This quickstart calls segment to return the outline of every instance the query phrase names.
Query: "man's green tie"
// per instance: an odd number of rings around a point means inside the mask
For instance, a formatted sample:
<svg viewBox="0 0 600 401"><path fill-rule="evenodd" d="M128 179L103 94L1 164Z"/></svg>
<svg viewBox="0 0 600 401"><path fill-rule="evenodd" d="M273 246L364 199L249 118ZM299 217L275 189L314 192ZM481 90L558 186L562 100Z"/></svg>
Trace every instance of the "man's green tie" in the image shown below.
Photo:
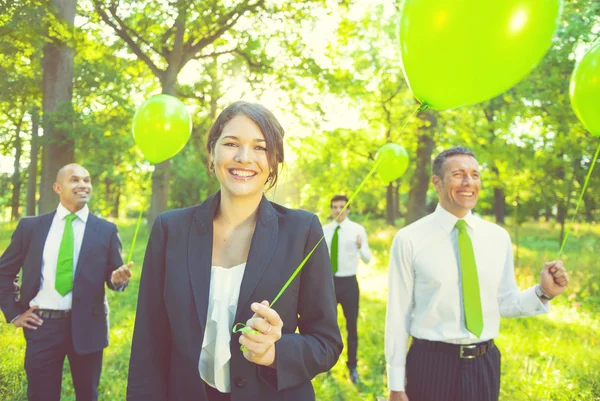
<svg viewBox="0 0 600 401"><path fill-rule="evenodd" d="M338 232L341 226L337 225L334 232L332 240L331 249L331 261L333 274L335 274L338 270L338 245L339 241Z"/></svg>
<svg viewBox="0 0 600 401"><path fill-rule="evenodd" d="M74 214L70 214L65 217L65 226L62 239L60 245L56 270L55 287L58 293L64 296L72 290L73 286L73 275L74 253L74 233L72 225L73 220L78 216Z"/></svg>
<svg viewBox="0 0 600 401"><path fill-rule="evenodd" d="M483 330L483 319L478 276L472 242L467 232L465 220L458 220L456 224L458 231L458 243L459 247L463 297L466 327L469 331L479 338Z"/></svg>

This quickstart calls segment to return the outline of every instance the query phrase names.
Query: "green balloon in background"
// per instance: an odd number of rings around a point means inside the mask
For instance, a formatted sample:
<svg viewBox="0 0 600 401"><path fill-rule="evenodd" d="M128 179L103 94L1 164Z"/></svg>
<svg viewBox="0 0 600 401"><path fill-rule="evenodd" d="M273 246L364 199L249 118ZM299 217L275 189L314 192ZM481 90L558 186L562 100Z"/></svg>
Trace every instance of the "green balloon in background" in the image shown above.
<svg viewBox="0 0 600 401"><path fill-rule="evenodd" d="M570 96L572 108L579 119L590 133L600 137L600 43L590 49L576 66L572 74L570 85Z"/></svg>
<svg viewBox="0 0 600 401"><path fill-rule="evenodd" d="M415 97L433 109L442 110L478 103L492 98L511 88L529 73L542 58L550 46L562 9L562 0L406 0L400 19L400 43L404 75Z"/></svg>
<svg viewBox="0 0 600 401"><path fill-rule="evenodd" d="M191 117L183 103L173 96L161 94L153 97L144 102L136 112L133 120L132 131L135 142L149 162L156 164L164 161L176 155L184 147L191 135L192 124Z"/></svg>
<svg viewBox="0 0 600 401"><path fill-rule="evenodd" d="M382 159L377 168L377 172L385 182L389 183L401 177L407 170L409 162L408 154L404 147L393 143L388 143L379 149L376 155L376 161Z"/></svg>

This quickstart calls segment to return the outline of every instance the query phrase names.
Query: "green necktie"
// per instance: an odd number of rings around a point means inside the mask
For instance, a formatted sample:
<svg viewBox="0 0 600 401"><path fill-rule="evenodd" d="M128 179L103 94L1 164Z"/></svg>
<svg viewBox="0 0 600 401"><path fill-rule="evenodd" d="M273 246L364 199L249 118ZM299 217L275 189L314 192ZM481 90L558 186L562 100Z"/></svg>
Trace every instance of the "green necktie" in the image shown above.
<svg viewBox="0 0 600 401"><path fill-rule="evenodd" d="M466 327L469 331L479 338L483 330L483 319L478 276L472 242L467 232L465 220L458 220L456 224L458 231L458 243L459 247L463 297Z"/></svg>
<svg viewBox="0 0 600 401"><path fill-rule="evenodd" d="M73 220L78 216L74 214L70 214L65 217L65 226L62 239L60 245L56 270L55 287L58 293L64 296L72 290L73 286L74 245L74 233L72 225Z"/></svg>
<svg viewBox="0 0 600 401"><path fill-rule="evenodd" d="M332 240L331 249L331 261L333 274L335 274L338 270L338 241L339 243L338 233L340 226L338 225L335 229Z"/></svg>

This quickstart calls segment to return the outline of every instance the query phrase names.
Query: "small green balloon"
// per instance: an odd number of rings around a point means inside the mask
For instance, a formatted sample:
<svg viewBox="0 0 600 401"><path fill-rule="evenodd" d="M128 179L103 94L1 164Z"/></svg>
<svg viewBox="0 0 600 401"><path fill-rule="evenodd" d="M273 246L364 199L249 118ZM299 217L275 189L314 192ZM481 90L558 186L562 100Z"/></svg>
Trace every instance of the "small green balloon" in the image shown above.
<svg viewBox="0 0 600 401"><path fill-rule="evenodd" d="M401 177L407 170L409 162L408 154L404 147L393 143L388 143L379 149L376 156L376 161L381 160L377 168L377 172L384 181L388 183L392 182Z"/></svg>
<svg viewBox="0 0 600 401"><path fill-rule="evenodd" d="M133 119L132 131L135 142L149 162L156 164L164 161L176 155L185 145L191 136L192 122L191 117L183 103L173 96L161 94L150 98L139 107Z"/></svg>
<svg viewBox="0 0 600 401"><path fill-rule="evenodd" d="M562 8L562 0L406 0L400 18L400 43L404 75L415 97L421 102L436 110L444 110L477 103L490 99L511 88L529 73L543 57L550 45L557 26Z"/></svg>
<svg viewBox="0 0 600 401"><path fill-rule="evenodd" d="M579 119L590 133L600 137L600 43L590 49L576 66L572 74L570 85L570 96L572 108Z"/></svg>

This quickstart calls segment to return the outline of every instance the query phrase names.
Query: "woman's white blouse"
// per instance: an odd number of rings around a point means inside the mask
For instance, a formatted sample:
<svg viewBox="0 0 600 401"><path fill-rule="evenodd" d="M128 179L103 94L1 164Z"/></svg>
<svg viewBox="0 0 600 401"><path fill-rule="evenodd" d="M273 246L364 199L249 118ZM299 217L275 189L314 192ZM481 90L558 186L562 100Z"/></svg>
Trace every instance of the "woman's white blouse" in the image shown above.
<svg viewBox="0 0 600 401"><path fill-rule="evenodd" d="M225 269L219 266L212 266L208 312L206 326L199 363L199 369L202 379L208 384L223 393L231 392L230 379L230 363L231 355L230 351L231 329L234 322L242 279L245 271L246 263Z"/></svg>

